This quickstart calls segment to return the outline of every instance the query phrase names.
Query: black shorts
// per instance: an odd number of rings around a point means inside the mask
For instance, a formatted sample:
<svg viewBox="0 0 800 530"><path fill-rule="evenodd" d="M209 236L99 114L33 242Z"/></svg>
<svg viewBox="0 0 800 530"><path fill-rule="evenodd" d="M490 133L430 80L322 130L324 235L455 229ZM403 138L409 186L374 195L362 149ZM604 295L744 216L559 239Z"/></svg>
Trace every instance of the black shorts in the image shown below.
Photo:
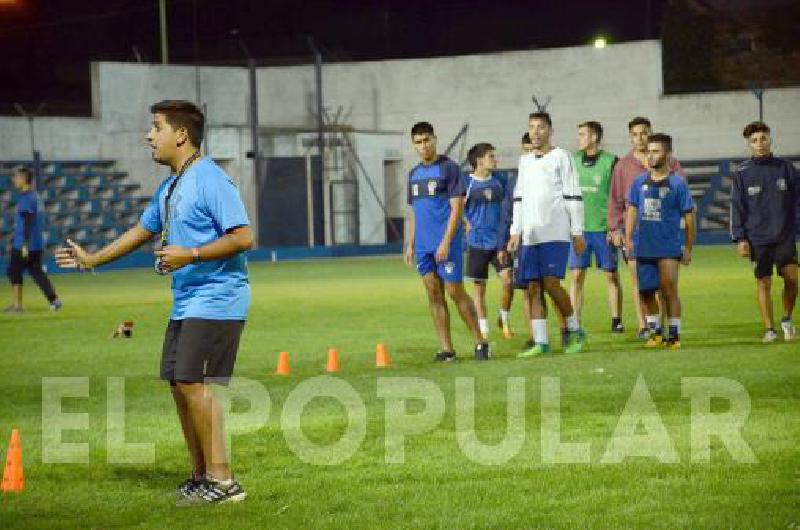
<svg viewBox="0 0 800 530"><path fill-rule="evenodd" d="M488 276L489 264L491 263L498 274L502 271L511 267L510 262L503 265L499 264L498 251L494 249L490 250L481 249L469 246L467 256L467 269L466 276L474 280L487 280Z"/></svg>
<svg viewBox="0 0 800 530"><path fill-rule="evenodd" d="M166 330L162 352L161 371L161 378L168 381L193 382L202 383L207 378L214 378L214 383L226 384L232 374L237 354L240 338L245 322L240 320L217 320L190 318L183 320L170 320Z"/></svg>
<svg viewBox="0 0 800 530"><path fill-rule="evenodd" d="M798 256L794 238L789 238L779 243L764 245L751 245L751 261L755 264L754 273L756 278L762 278L772 276L773 266L779 273L785 266L798 263Z"/></svg>

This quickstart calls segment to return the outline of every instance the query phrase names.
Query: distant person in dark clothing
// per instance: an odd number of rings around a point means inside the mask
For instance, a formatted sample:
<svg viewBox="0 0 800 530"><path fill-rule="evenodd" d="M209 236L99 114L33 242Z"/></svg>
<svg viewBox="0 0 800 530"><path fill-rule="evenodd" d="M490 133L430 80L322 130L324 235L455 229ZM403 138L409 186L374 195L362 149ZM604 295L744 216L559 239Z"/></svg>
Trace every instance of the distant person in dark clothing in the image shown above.
<svg viewBox="0 0 800 530"><path fill-rule="evenodd" d="M792 340L796 335L796 329L792 321L792 314L798 294L798 255L795 240L800 224L800 174L790 161L774 157L771 151L771 138L769 126L762 122L753 122L745 127L743 134L753 157L740 164L734 172L731 195L731 236L737 243L739 256L749 257L754 264L758 301L765 332L762 342L769 343L778 339L774 326L771 293L771 279L774 267L783 279L783 315L781 326L785 340Z"/></svg>
<svg viewBox="0 0 800 530"><path fill-rule="evenodd" d="M12 286L13 303L5 309L5 313L21 313L23 309L22 300L23 272L27 269L31 276L48 300L51 310L55 311L61 308L62 304L42 267L41 260L43 248L42 229L39 222L38 197L33 188L33 174L29 169L22 167L14 169L13 178L13 185L19 192L15 213L15 221L12 248L7 274Z"/></svg>

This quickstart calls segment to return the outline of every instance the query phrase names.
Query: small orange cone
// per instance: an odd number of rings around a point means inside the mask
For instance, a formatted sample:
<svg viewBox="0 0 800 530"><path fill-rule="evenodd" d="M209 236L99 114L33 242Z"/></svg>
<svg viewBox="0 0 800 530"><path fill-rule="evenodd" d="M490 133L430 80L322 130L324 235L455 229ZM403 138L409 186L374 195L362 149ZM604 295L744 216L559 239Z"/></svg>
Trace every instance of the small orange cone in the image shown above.
<svg viewBox="0 0 800 530"><path fill-rule="evenodd" d="M1 488L3 492L18 492L24 490L24 480L21 443L18 429L14 428L12 431L10 442L8 447L6 463Z"/></svg>
<svg viewBox="0 0 800 530"><path fill-rule="evenodd" d="M338 351L331 347L328 351L328 357L326 371L330 373L337 372L340 370L340 365Z"/></svg>
<svg viewBox="0 0 800 530"><path fill-rule="evenodd" d="M391 367L391 360L384 344L382 343L378 343L376 349L376 367L381 368Z"/></svg>
<svg viewBox="0 0 800 530"><path fill-rule="evenodd" d="M276 373L278 375L289 376L291 371L290 367L289 356L287 352L283 351L284 352L280 352Z"/></svg>

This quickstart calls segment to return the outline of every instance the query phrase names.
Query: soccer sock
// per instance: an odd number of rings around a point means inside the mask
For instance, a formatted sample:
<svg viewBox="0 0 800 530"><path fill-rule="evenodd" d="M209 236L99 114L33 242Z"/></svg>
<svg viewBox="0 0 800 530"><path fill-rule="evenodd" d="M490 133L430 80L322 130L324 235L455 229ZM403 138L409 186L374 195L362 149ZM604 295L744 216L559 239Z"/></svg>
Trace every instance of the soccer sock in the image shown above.
<svg viewBox="0 0 800 530"><path fill-rule="evenodd" d="M574 314L566 318L566 320L567 330L572 331L577 331L580 327L578 319L578 317L573 313Z"/></svg>
<svg viewBox="0 0 800 530"><path fill-rule="evenodd" d="M502 310L500 310L500 315L503 326L506 327L509 325L510 313L510 311Z"/></svg>
<svg viewBox="0 0 800 530"><path fill-rule="evenodd" d="M484 319L479 319L479 328L481 333L484 337L488 336L489 332L489 328L488 319L482 318Z"/></svg>
<svg viewBox="0 0 800 530"><path fill-rule="evenodd" d="M545 345L549 344L548 332L546 319L533 319L532 324L534 331L534 338L536 343Z"/></svg>
<svg viewBox="0 0 800 530"><path fill-rule="evenodd" d="M661 329L659 315L647 315L645 317L648 327L651 331L660 332Z"/></svg>
<svg viewBox="0 0 800 530"><path fill-rule="evenodd" d="M671 339L678 339L680 334L680 318L669 318L669 335Z"/></svg>

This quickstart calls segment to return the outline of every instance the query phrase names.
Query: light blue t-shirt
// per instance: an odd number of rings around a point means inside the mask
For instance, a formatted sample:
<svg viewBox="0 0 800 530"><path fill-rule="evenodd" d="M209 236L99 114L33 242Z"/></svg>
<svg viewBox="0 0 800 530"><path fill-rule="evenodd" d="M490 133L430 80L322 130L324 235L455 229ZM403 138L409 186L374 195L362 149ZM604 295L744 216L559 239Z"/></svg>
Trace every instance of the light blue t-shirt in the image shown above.
<svg viewBox="0 0 800 530"><path fill-rule="evenodd" d="M204 246L223 236L228 230L250 224L236 185L210 158L204 157L188 168L177 184L170 199L170 215L167 245L175 245L190 248ZM225 259L187 265L172 273L173 307L170 319L179 320L190 318L225 320L245 320L250 302L250 290L245 253L240 253ZM172 175L160 185L149 205L141 216L140 223L149 232L160 234L164 221L164 204L169 187L176 177Z"/></svg>

